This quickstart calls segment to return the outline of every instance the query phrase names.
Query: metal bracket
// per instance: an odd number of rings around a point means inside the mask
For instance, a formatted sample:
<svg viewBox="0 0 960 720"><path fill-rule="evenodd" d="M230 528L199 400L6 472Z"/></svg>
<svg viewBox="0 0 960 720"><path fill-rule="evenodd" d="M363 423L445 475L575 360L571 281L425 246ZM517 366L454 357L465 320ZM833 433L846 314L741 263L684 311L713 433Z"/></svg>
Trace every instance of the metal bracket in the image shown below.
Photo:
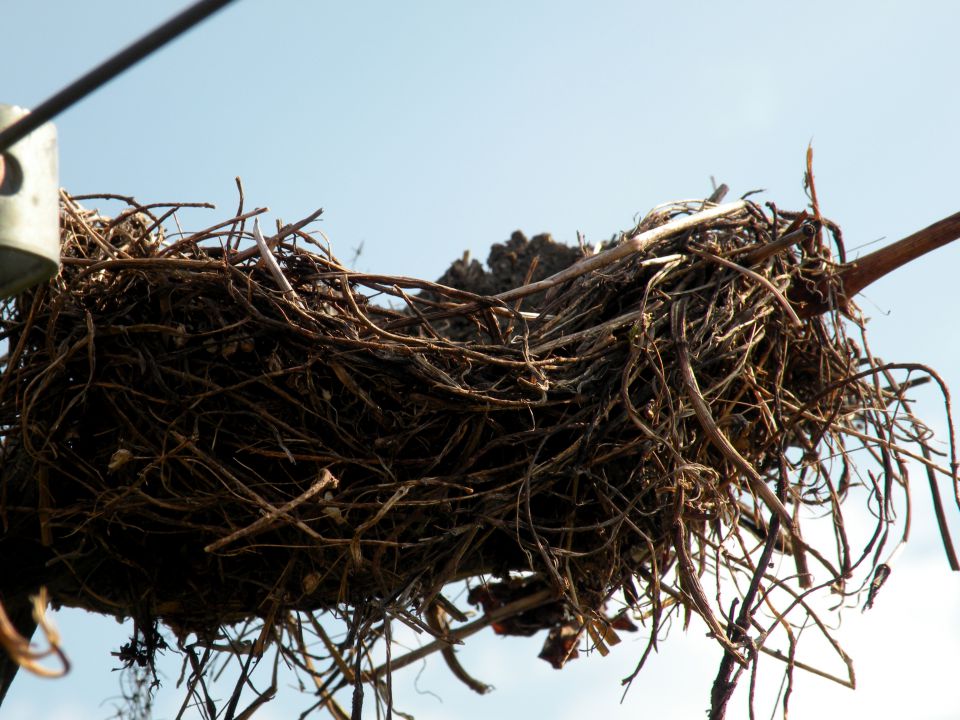
<svg viewBox="0 0 960 720"><path fill-rule="evenodd" d="M56 130L52 123L46 123L0 154L0 299L12 296L29 287L45 280L58 272L60 253L58 155ZM0 104L0 129L13 124L30 112L17 106Z"/></svg>

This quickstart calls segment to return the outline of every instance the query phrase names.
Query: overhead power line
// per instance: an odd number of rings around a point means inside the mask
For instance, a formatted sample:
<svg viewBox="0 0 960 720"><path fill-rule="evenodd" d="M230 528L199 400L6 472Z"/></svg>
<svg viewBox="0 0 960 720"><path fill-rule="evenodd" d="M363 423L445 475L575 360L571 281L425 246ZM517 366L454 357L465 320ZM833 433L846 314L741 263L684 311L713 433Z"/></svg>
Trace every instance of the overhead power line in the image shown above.
<svg viewBox="0 0 960 720"><path fill-rule="evenodd" d="M4 151L30 133L135 64L225 6L234 0L200 0L99 65L45 101L22 119L0 132L0 152Z"/></svg>

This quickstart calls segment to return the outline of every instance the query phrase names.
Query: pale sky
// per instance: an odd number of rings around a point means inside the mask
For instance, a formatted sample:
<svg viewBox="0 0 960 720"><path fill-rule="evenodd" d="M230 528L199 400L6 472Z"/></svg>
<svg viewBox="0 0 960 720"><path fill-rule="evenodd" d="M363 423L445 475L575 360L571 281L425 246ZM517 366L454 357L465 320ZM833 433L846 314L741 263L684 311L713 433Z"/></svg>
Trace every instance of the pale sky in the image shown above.
<svg viewBox="0 0 960 720"><path fill-rule="evenodd" d="M486 2L334 3L241 0L59 118L62 185L74 194L104 192L134 195L141 201L213 201L219 209L182 218L194 229L230 217L236 204L234 176L242 176L249 206L264 205L288 222L325 207L322 227L343 259L363 243L357 269L434 279L467 248L478 258L517 228L574 243L578 230L595 242L632 225L635 215L665 201L708 195L712 175L736 196L759 187L782 208L801 209L804 152L812 141L821 209L843 227L848 250L903 236L960 209L960 97L958 93L960 5L952 2L670 2ZM621 705L619 680L631 670L644 645L629 638L606 659L591 655L558 672L536 659L540 642L478 636L462 652L465 666L498 689L480 699L458 684L439 662L397 673L397 706L419 718L606 717L703 718L720 653L695 624L687 635L675 627ZM960 714L955 677L960 658L960 577L949 572L930 513L926 479L916 469L913 536L872 612L847 611L836 634L856 662L858 690L854 692L798 672L790 717L953 718ZM0 0L0 102L31 106L181 8L186 2ZM876 284L858 302L868 316L872 351L886 360L929 363L956 390L960 385L960 341L952 320L960 295L960 249L948 247ZM3 719L99 720L113 714L105 700L119 692L111 652L123 642L125 629L109 619L65 611L57 617L75 670L62 681L18 677L3 709ZM770 660L761 676L759 717L769 717L780 669ZM287 718L308 704L291 690L266 707L263 718ZM942 409L931 389L916 392L918 414L942 431ZM157 718L171 717L178 698L175 663L157 703ZM729 716L744 717L744 684ZM948 505L955 537L960 538L957 507Z"/></svg>

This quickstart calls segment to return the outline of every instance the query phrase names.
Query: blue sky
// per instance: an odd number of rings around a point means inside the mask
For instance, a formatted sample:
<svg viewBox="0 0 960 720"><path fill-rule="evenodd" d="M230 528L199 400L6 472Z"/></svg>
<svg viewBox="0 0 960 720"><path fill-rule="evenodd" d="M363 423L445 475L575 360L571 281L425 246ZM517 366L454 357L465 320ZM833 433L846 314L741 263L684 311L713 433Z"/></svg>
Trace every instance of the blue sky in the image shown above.
<svg viewBox="0 0 960 720"><path fill-rule="evenodd" d="M62 185L73 193L109 192L134 195L141 201L213 201L219 210L183 216L184 225L202 227L230 215L236 204L235 175L243 178L248 205L267 205L273 216L290 222L324 206L323 229L343 259L362 243L358 269L434 279L467 248L478 258L517 228L574 243L578 230L595 242L632 225L634 216L663 201L709 194L711 176L730 185L734 196L759 187L781 207L801 209L804 151L812 140L821 209L843 226L848 249L900 237L960 209L957 169L960 152L957 44L960 5L951 2L641 3L628 2L346 3L241 0L59 118ZM925 480L914 472L916 517L910 548L901 556L875 611L847 613L837 634L857 663L859 689L856 694L809 676L798 677L794 716L955 717L957 709L953 672L960 654L960 579L950 574L929 516ZM513 716L534 711L558 717L700 716L719 655L695 626L686 638L676 631L621 705L618 678L630 670L642 646L624 642L610 658L591 657L557 673L535 659L536 646L482 637L463 653L477 675L498 685L495 694L476 700L437 667L425 671L418 691L410 669L401 705L421 718ZM31 106L184 6L184 2L1 0L0 101ZM960 250L951 246L870 287L859 303L870 317L872 351L886 359L927 363L960 388L960 342L953 327ZM77 669L63 681L17 680L3 717L90 720L111 714L100 701L118 691L110 653L123 640L122 628L110 620L63 612L59 621ZM933 393L922 390L917 411L939 430L942 412ZM293 702L264 717L288 717Z"/></svg>

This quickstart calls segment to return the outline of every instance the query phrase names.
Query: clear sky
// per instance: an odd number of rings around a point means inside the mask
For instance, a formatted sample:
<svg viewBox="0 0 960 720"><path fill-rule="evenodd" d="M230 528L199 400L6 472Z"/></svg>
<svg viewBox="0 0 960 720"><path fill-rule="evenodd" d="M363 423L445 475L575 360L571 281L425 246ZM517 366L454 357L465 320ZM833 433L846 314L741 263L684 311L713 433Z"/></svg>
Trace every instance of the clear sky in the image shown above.
<svg viewBox="0 0 960 720"><path fill-rule="evenodd" d="M517 228L574 242L578 230L595 242L632 225L634 216L663 201L707 195L712 175L738 195L759 187L782 208L801 209L804 151L812 140L821 210L843 226L848 249L901 237L960 209L960 96L958 92L960 4L952 2L593 2L542 1L325 3L287 0L240 0L58 119L62 185L75 194L105 192L134 195L141 201L213 201L219 209L183 219L195 228L230 216L236 204L234 176L242 176L249 205L265 205L286 222L325 207L322 227L344 259L363 244L358 269L433 279L467 248L478 258ZM950 574L930 516L925 477L914 471L916 518L912 540L872 612L847 611L837 634L857 664L856 693L798 672L791 717L954 718L960 714L955 681L960 654L960 577ZM538 643L480 637L463 651L464 664L498 690L478 699L451 679L442 664L397 676L399 706L419 717L702 717L719 654L697 625L685 637L678 627L620 705L619 681L640 657L641 643L626 641L608 658L589 657L558 673L536 659ZM0 0L0 102L31 106L184 6L186 2ZM859 301L871 321L872 351L885 359L927 363L960 388L960 343L955 327L960 249L949 247L874 285ZM124 629L111 620L66 611L58 617L76 671L60 682L18 678L3 709L3 719L95 720L113 713L101 701L118 693L111 652L122 642ZM932 391L920 390L917 410L939 430L943 411ZM262 716L285 719L304 704L290 691ZM170 717L177 669L173 665L156 717ZM776 693L776 668L772 662L762 693ZM956 506L950 506L955 537L960 535Z"/></svg>

